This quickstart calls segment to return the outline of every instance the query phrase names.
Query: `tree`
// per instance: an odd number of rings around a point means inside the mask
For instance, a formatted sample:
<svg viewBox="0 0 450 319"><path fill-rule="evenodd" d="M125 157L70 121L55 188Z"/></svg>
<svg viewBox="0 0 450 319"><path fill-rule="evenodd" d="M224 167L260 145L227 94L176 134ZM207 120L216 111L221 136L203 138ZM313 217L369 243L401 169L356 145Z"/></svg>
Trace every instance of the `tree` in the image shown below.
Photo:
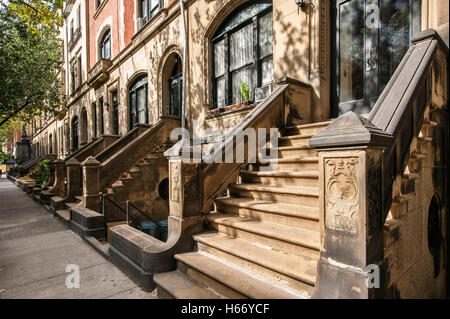
<svg viewBox="0 0 450 319"><path fill-rule="evenodd" d="M62 42L59 37L60 16L57 20L58 14L52 4L56 1L19 0L10 0L9 5L1 4L0 9L0 127L13 118L19 120L24 124L29 122L32 118L43 113L52 114L56 113L61 104L63 96L61 88L61 81L58 74L62 66Z"/></svg>

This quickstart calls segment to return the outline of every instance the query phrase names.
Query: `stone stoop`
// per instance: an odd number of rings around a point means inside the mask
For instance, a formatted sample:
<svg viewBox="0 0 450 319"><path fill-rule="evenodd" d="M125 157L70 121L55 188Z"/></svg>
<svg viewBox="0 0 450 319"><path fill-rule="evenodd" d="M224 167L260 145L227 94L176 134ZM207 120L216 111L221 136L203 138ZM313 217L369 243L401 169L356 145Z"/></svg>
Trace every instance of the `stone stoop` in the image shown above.
<svg viewBox="0 0 450 319"><path fill-rule="evenodd" d="M222 298L295 299L310 298L314 291L320 248L318 161L318 153L308 145L309 139L316 133L326 128L331 122L324 122L285 128L279 140L278 154L280 159L276 170L270 171L263 170L263 163L252 164L250 171L241 172L240 184L228 185L230 197L220 198L215 201L215 211L207 216L209 232L194 235L197 251L174 255L178 265L175 271L154 275L159 298Z"/></svg>

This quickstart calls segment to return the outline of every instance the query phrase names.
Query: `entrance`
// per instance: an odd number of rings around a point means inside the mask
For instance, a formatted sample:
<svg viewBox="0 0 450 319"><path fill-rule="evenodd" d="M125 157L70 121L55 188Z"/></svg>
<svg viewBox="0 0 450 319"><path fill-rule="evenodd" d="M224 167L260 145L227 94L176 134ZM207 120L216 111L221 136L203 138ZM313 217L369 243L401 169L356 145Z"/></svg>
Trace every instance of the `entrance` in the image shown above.
<svg viewBox="0 0 450 319"><path fill-rule="evenodd" d="M336 117L349 111L363 114L369 113L406 53L410 46L411 35L420 31L420 0L334 0L332 9L333 21L336 21L332 39L334 55L336 59L333 63L333 82L336 89L333 102L332 115Z"/></svg>

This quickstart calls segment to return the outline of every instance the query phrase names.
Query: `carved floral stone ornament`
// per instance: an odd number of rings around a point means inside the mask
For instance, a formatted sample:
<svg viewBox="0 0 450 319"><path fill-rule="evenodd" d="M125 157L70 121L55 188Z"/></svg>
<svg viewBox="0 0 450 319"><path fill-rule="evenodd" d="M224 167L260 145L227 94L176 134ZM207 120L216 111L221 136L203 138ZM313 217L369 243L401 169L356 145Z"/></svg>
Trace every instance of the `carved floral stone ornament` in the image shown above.
<svg viewBox="0 0 450 319"><path fill-rule="evenodd" d="M357 158L338 158L336 159L326 159L325 164L325 211L326 227L331 230L341 231L351 234L357 234L357 219L359 208L359 188L356 172L359 161Z"/></svg>

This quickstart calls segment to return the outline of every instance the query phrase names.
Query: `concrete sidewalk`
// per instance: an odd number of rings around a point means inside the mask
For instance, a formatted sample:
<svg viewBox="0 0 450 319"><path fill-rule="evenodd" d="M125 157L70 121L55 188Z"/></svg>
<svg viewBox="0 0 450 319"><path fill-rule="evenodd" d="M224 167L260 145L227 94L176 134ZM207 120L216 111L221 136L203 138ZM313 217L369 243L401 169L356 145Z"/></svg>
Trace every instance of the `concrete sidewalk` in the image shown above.
<svg viewBox="0 0 450 319"><path fill-rule="evenodd" d="M0 179L0 299L21 298L155 298L154 294L143 291L118 269L104 258L77 235L66 227L55 217L33 200L24 192L8 180L3 175ZM71 264L78 265L80 270L80 288L74 288L70 289L66 287L66 278L72 273L66 273L66 267Z"/></svg>

